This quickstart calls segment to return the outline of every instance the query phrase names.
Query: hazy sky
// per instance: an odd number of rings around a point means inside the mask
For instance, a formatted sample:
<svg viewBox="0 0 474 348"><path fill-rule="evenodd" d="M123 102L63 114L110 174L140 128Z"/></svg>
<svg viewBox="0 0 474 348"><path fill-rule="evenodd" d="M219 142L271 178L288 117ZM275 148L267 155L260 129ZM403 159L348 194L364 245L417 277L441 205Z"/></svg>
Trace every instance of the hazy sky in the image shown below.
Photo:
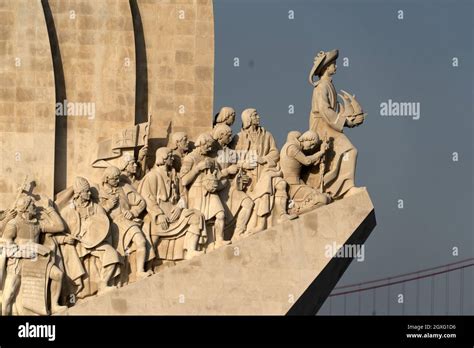
<svg viewBox="0 0 474 348"><path fill-rule="evenodd" d="M367 241L364 262L353 262L338 285L386 277L470 258L474 255L473 230L473 1L404 1L214 0L215 29L215 112L223 105L233 106L239 115L246 107L255 107L260 112L262 125L273 133L279 146L283 145L289 130L307 130L312 89L307 80L315 54L321 50L339 49L338 69L334 81L337 90L343 89L355 94L368 115L362 127L344 130L359 151L356 180L359 186L367 186L375 207L378 225ZM420 117L417 121L410 117L385 117L380 114L380 104L387 101L420 103ZM471 267L465 274L464 312L473 314L472 287L473 272ZM449 291L453 315L459 295L459 273L451 273ZM445 275L435 281L436 293L444 293ZM406 287L407 302L413 300L413 290ZM421 304L420 312L428 314L428 304ZM387 302L382 300L377 312L383 312ZM459 247L459 256L452 256L453 247ZM342 57L349 58L349 66L343 66ZM234 57L239 58L240 67L234 67ZM460 160L453 162L453 152L457 152ZM458 57L458 67L453 67L453 57ZM294 114L288 114L289 105L294 105ZM240 116L233 130L240 129ZM398 19L399 10L403 11L403 20ZM399 199L403 200L403 209L398 208ZM289 11L294 11L294 19L289 19ZM393 293L402 291L394 286Z"/></svg>

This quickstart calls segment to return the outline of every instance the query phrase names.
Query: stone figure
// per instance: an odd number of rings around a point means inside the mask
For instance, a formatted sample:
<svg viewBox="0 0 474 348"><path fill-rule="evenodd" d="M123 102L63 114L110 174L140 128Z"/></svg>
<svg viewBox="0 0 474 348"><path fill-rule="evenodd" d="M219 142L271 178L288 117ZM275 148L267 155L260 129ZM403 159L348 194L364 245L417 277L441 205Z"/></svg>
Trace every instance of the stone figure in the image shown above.
<svg viewBox="0 0 474 348"><path fill-rule="evenodd" d="M32 197L22 194L16 201L14 208L16 216L9 220L4 229L3 238L6 259L0 262L1 267L0 274L6 279L0 279L0 284L3 284L2 303L2 315L12 315L13 313L22 315L32 313L45 315L59 311L66 308L57 304L61 293L63 273L54 263L53 251L41 243L43 233L58 233L64 230L64 225L60 217L53 208L53 203L49 199L45 208L37 207Z"/></svg>
<svg viewBox="0 0 474 348"><path fill-rule="evenodd" d="M195 149L186 156L183 161L180 173L180 177L183 183L187 188L187 200L189 208L196 209L202 212L207 223L212 223L214 227L215 243L215 248L232 243L224 238L225 214L223 205L217 192L222 188L220 184L221 172L218 164L215 158L211 158L214 144L214 140L209 133L204 133L199 135L195 143Z"/></svg>
<svg viewBox="0 0 474 348"><path fill-rule="evenodd" d="M74 245L78 255L85 267L88 262L87 273L82 278L83 282L87 276L89 283L97 284L98 292L100 294L115 288L111 284L112 279L120 274L120 261L118 253L111 245L110 223L106 213L102 206L92 201L89 182L85 179L81 177L76 177L73 186L74 195L72 201L61 210L61 215L66 223L66 231L69 237L68 244ZM84 296L91 295L96 291L90 289ZM73 280L78 284L77 278L73 276ZM78 271L74 269L73 274Z"/></svg>
<svg viewBox="0 0 474 348"><path fill-rule="evenodd" d="M245 191L251 179L245 174L242 163L239 163L236 155L233 150L229 149L228 146L232 139L232 131L230 127L224 123L219 123L214 128L212 134L215 141L215 155L221 170L222 178L225 178L223 188L218 192L225 209L226 221L226 230L231 230L232 239L237 239L243 237L247 231L247 226L251 216L254 205L253 200L249 197Z"/></svg>
<svg viewBox="0 0 474 348"><path fill-rule="evenodd" d="M343 127L357 127L363 123L365 115L355 98L344 91L342 97L345 102L345 107L338 103L336 90L332 81L332 77L336 72L336 60L338 56L338 49L327 52L320 51L315 58L313 67L309 75L309 80L314 88L313 92L310 119L310 129L322 136L326 134L333 139L333 146L329 171L323 176L324 181L323 185L326 192L336 199L341 198L346 195L350 195L359 191L355 187L354 180L357 156L357 150L343 132ZM319 80L315 82L312 77L318 76Z"/></svg>
<svg viewBox="0 0 474 348"><path fill-rule="evenodd" d="M173 169L173 150L163 147L156 151L155 166L146 174L138 190L145 200L147 214L144 219L144 230L150 235L157 253L157 259L173 261L191 258L202 253L201 250L206 242L206 234L204 218L198 210L187 208L185 199L179 189L183 185L179 185L179 179Z"/></svg>
<svg viewBox="0 0 474 348"><path fill-rule="evenodd" d="M330 197L326 194L319 192L317 189L305 184L301 177L301 169L306 166L314 166L319 165L320 160L328 149L328 142L322 142L320 151L308 156L304 153L314 150L319 143L319 139L318 134L312 131L308 131L302 134L296 130L288 133L287 141L282 148L280 154L280 163L283 174L283 177L289 186L289 198L293 204L290 212L297 214L303 213L319 206L324 205L330 202Z"/></svg>
<svg viewBox="0 0 474 348"><path fill-rule="evenodd" d="M222 107L219 112L215 115L213 125L224 124L230 127L232 126L235 120L235 118L236 114L234 109L230 107Z"/></svg>
<svg viewBox="0 0 474 348"><path fill-rule="evenodd" d="M138 187L138 182L142 179L146 172L146 165L145 167L147 152L148 154L148 146L146 145L139 150L137 161L130 153L124 153L122 157L119 161L118 166L121 172L121 181L122 181L135 187Z"/></svg>
<svg viewBox="0 0 474 348"><path fill-rule="evenodd" d="M247 190L248 195L254 200L255 205L252 216L251 223L254 232L262 230L266 228L273 212L277 221L283 221L296 218L295 216L287 214L287 202L288 198L286 182L282 179L282 173L279 167L279 152L272 134L260 126L260 117L256 109L250 108L242 111L242 128L236 137L235 143L235 148L246 161L246 169L251 181L249 188Z"/></svg>
<svg viewBox="0 0 474 348"><path fill-rule="evenodd" d="M141 229L141 220L137 218L144 210L146 205L145 201L135 189L129 184L120 181L120 170L116 167L110 166L104 170L102 182L99 188L99 196L100 204L109 216L111 221L111 226L112 246L116 249L123 259L133 251L135 251L136 267L136 277L139 279L152 275L150 271L145 271L145 264L149 259L147 256L147 241Z"/></svg>
<svg viewBox="0 0 474 348"><path fill-rule="evenodd" d="M178 174L181 168L182 161L185 156L189 151L190 146L187 134L183 132L174 132L171 136L168 146L172 151L173 163L173 167Z"/></svg>
<svg viewBox="0 0 474 348"><path fill-rule="evenodd" d="M1 211L0 214L0 238L2 237L3 231L7 223L15 217L17 213L15 210L11 209L7 209L6 211Z"/></svg>

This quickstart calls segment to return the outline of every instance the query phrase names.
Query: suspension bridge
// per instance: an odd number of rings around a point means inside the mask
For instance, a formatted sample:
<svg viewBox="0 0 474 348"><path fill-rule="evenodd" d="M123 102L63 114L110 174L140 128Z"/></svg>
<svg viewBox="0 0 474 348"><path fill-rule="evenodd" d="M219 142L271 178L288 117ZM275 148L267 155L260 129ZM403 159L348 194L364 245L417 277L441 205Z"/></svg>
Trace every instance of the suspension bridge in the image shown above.
<svg viewBox="0 0 474 348"><path fill-rule="evenodd" d="M472 308L466 311L472 304L472 272L474 264L474 258L469 258L460 261L384 278L341 286L334 288L318 314L323 315L454 315L472 314Z"/></svg>

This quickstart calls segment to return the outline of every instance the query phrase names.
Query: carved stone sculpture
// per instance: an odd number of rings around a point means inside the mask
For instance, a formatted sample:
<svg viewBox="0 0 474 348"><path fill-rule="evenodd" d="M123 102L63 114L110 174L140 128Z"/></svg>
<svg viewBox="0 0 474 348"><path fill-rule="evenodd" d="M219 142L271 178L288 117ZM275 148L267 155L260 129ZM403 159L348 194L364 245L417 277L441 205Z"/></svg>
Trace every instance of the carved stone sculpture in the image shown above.
<svg viewBox="0 0 474 348"><path fill-rule="evenodd" d="M121 172L121 181L131 185L137 188L139 182L144 176L146 171L145 162L148 151L148 146L144 145L139 151L137 160L129 153L124 153L122 157L119 161L118 166Z"/></svg>
<svg viewBox="0 0 474 348"><path fill-rule="evenodd" d="M204 133L199 135L195 143L195 149L184 157L180 173L180 177L183 183L187 188L187 201L190 208L198 210L203 213L206 222L213 224L215 239L215 247L230 244L230 240L224 240L224 236L225 214L223 205L217 191L222 188L219 181L221 176L220 168L215 158L211 158L214 144L214 140L209 133Z"/></svg>
<svg viewBox="0 0 474 348"><path fill-rule="evenodd" d="M281 221L295 218L295 216L287 214L287 202L288 198L286 182L282 179L282 173L279 166L279 152L272 134L260 126L260 117L256 109L250 108L242 111L242 128L236 137L237 138L235 148L247 162L245 169L250 177L251 182L247 192L254 201L255 205L250 224L253 228L253 232L262 230L266 228L270 218L272 211L277 220Z"/></svg>
<svg viewBox="0 0 474 348"><path fill-rule="evenodd" d="M144 210L146 205L145 201L135 189L131 185L120 181L120 170L116 167L110 166L104 172L102 182L99 188L99 195L100 203L111 219L111 227L112 245L123 258L135 250L136 268L136 276L139 280L152 274L145 271L145 263L155 255L149 254L150 258L147 257L147 241L141 229L141 220L137 219Z"/></svg>
<svg viewBox="0 0 474 348"><path fill-rule="evenodd" d="M357 154L357 150L343 132L343 127L356 127L363 123L365 115L354 97L345 92L343 98L347 107L341 107L337 100L337 93L332 81L332 76L336 71L336 60L338 56L338 49L327 52L320 51L315 58L313 67L309 75L309 81L314 88L313 92L310 119L310 129L316 132L321 136L328 136L333 140L333 146L329 171L324 176L324 189L335 199L341 198L346 195L350 195L359 191L354 186L354 182ZM314 83L313 76L318 76L319 80ZM310 180L319 177L315 174Z"/></svg>
<svg viewBox="0 0 474 348"><path fill-rule="evenodd" d="M324 205L330 202L330 197L326 194L319 192L317 189L305 184L301 178L301 169L305 166L318 166L321 159L328 148L328 144L324 142L321 145L321 150L311 155L306 156L305 152L313 151L319 143L319 139L318 134L312 131L308 131L303 134L297 131L293 131L288 134L287 141L280 151L280 163L284 178L289 186L289 198L292 202L290 212L297 214L303 213L319 206Z"/></svg>
<svg viewBox="0 0 474 348"><path fill-rule="evenodd" d="M244 101L235 80L222 83L223 93L215 93L214 62L222 55L213 52L221 23L214 23L214 0L70 0L0 0L0 154L0 304L3 314L51 314L66 305L68 313L105 314L109 309L120 314L241 314L293 314L302 309L312 311L324 301L351 259L330 252L348 244L362 244L375 224L374 210L366 191L358 192L354 185L357 152L343 131L365 123L365 115L354 95L341 90L339 98L331 79L336 70L337 50L317 54L309 77L313 92L309 132L290 132L284 148L278 148L273 135L281 123L276 113L261 120L256 109L241 110ZM299 65L288 67L284 60L277 59L281 84L294 89L288 73L311 68ZM239 72L266 73L251 60L245 70L242 53L232 61ZM250 101L274 106L284 114L288 106L260 96L258 90ZM37 179L35 190L24 185L17 193L12 189L24 175ZM90 328L70 327L70 337L88 336ZM143 332L104 332L104 336L139 337ZM270 95L276 98L285 89L268 86ZM39 195L54 196L54 204L39 199ZM242 126L236 118L242 111ZM246 84L255 87L251 77Z"/></svg>
<svg viewBox="0 0 474 348"><path fill-rule="evenodd" d="M181 168L182 161L186 154L188 153L190 145L189 143L188 136L183 132L174 132L171 136L168 147L172 150L173 163L173 167L178 174Z"/></svg>
<svg viewBox="0 0 474 348"><path fill-rule="evenodd" d="M247 231L247 226L251 216L254 205L253 200L249 197L245 191L251 179L246 175L242 167L243 163L239 163L235 152L227 147L232 140L232 131L230 127L224 123L219 123L214 127L212 135L215 141L215 155L221 170L222 177L226 179L223 180L223 189L219 190L219 195L225 207L226 223L226 229L232 237L232 239L237 239L243 237Z"/></svg>
<svg viewBox="0 0 474 348"><path fill-rule="evenodd" d="M121 273L119 265L120 261L118 253L111 245L111 235L109 232L109 220L105 211L102 207L91 200L91 195L89 182L85 179L81 177L76 177L73 185L74 195L72 201L61 210L61 215L66 223L66 231L70 238L68 242L75 246L78 255L82 261L87 272L82 279L87 278L89 284L97 284L99 294L114 288L111 284L112 279ZM95 293L91 285L91 289L86 289L84 296L91 295Z"/></svg>
<svg viewBox="0 0 474 348"><path fill-rule="evenodd" d="M151 237L158 259L174 261L184 259L189 259L200 254L202 249L206 242L206 234L204 218L199 210L187 208L183 194L179 190L179 179L173 169L173 153L171 149L165 147L157 149L155 166L146 174L138 190L145 200L147 214L144 220L144 229Z"/></svg>
<svg viewBox="0 0 474 348"><path fill-rule="evenodd" d="M11 209L7 209L6 211L1 211L0 214L0 238L2 237L4 229L7 223L15 217L17 213L16 211Z"/></svg>
<svg viewBox="0 0 474 348"><path fill-rule="evenodd" d="M0 284L3 284L2 303L2 315L21 314L39 314L44 315L64 309L58 303L61 291L63 273L54 263L54 255L51 249L40 243L41 235L45 233L58 233L64 230L64 225L61 219L54 209L49 199L46 208L41 209L36 206L32 197L22 194L17 200L14 206L17 215L8 221L5 227L3 235L4 247L6 257L0 263L1 268L0 273L6 279L0 279ZM48 303L52 305L48 309Z"/></svg>
<svg viewBox="0 0 474 348"><path fill-rule="evenodd" d="M232 126L235 120L235 116L236 116L235 110L231 107L222 107L219 112L215 115L213 124L215 125L213 126L220 124L224 124L230 127Z"/></svg>

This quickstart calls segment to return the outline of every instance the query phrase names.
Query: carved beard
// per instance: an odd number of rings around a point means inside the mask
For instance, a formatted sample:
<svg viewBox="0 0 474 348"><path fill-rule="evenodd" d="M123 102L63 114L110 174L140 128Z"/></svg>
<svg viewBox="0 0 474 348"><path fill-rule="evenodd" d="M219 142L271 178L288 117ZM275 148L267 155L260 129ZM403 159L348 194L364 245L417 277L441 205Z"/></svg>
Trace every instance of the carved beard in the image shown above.
<svg viewBox="0 0 474 348"><path fill-rule="evenodd" d="M31 212L27 210L26 211L20 212L19 216L28 223L34 223L37 221L36 216L36 211Z"/></svg>
<svg viewBox="0 0 474 348"><path fill-rule="evenodd" d="M77 198L79 206L83 207L87 206L90 202L90 197L87 199L84 198L80 196Z"/></svg>
<svg viewBox="0 0 474 348"><path fill-rule="evenodd" d="M82 207L87 207L89 205L90 199L87 199L79 198L79 205Z"/></svg>

